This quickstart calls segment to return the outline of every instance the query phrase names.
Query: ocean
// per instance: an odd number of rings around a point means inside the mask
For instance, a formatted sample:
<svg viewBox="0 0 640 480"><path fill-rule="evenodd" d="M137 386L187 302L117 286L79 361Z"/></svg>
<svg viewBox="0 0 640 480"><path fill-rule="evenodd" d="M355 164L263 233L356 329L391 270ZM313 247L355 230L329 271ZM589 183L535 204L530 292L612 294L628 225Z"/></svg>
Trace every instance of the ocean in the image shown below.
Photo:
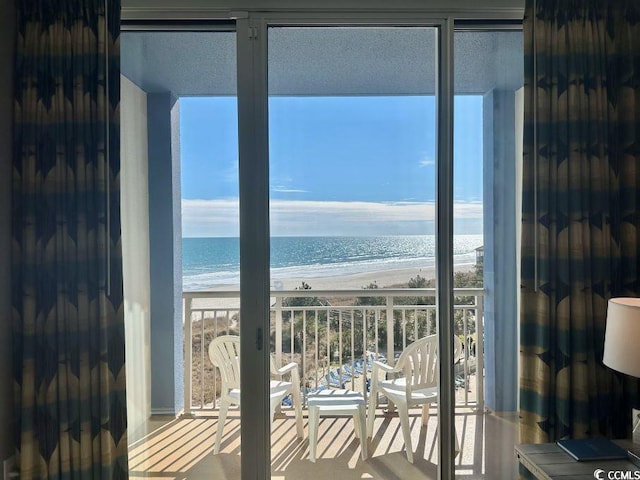
<svg viewBox="0 0 640 480"><path fill-rule="evenodd" d="M279 279L294 278L312 278L355 274L383 270L430 267L435 265L435 236L383 236L379 237L271 237L271 276L276 283ZM183 238L183 289L187 291L200 290L239 284L239 238ZM483 244L483 235L455 235L454 240L454 264L475 263L475 249Z"/></svg>

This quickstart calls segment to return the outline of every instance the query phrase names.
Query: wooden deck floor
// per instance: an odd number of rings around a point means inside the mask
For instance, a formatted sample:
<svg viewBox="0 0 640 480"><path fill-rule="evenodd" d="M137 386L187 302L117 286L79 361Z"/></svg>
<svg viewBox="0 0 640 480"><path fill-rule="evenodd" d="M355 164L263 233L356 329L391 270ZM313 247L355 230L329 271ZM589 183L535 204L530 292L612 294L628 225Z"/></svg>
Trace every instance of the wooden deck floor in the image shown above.
<svg viewBox="0 0 640 480"><path fill-rule="evenodd" d="M307 419L305 410L305 439L296 439L294 419L291 415L276 419L272 431L272 478L276 480L347 479L416 480L437 478L437 418L433 407L428 426L422 427L418 408L411 417L414 457L414 465L407 462L398 418L385 416L381 410L376 417L373 439L369 441L369 458L363 462L360 456L360 442L354 435L352 419L347 417L334 418L324 417L320 421L316 464L308 461ZM146 434L130 446L129 465L131 479L183 480L240 479L240 419L235 411L227 419L220 455L213 455L213 442L217 425L216 416L176 419L154 419L149 422ZM462 450L456 458L456 477L467 479L506 479L517 478L517 468L512 450L517 438L517 416L512 414L505 416L477 413L469 409L458 409L456 416L456 426Z"/></svg>

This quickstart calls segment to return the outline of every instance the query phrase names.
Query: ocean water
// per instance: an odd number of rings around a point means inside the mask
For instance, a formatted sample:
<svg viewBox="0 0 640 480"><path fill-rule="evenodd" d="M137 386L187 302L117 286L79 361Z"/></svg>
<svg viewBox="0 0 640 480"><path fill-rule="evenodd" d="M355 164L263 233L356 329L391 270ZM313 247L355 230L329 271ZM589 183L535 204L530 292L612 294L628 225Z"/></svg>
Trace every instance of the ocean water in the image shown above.
<svg viewBox="0 0 640 480"><path fill-rule="evenodd" d="M271 237L271 275L274 280L289 278L312 278L353 274L381 270L420 267L432 267L435 263L435 236L385 236L381 237ZM183 289L189 291L239 284L239 238L183 238ZM454 264L467 264L475 262L475 249L483 244L483 235L455 235L454 240Z"/></svg>

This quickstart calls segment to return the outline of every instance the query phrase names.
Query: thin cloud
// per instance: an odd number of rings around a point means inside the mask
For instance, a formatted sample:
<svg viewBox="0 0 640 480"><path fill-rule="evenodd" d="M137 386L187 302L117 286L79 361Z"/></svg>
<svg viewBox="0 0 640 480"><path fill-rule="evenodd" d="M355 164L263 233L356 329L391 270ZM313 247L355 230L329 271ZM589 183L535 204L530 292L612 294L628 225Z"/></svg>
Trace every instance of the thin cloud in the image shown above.
<svg viewBox="0 0 640 480"><path fill-rule="evenodd" d="M422 167L433 166L435 165L435 161L431 156L427 155L425 155L423 159L419 161L419 166Z"/></svg>
<svg viewBox="0 0 640 480"><path fill-rule="evenodd" d="M182 199L182 232L184 237L220 236L225 237L235 237L239 236L239 202L237 198L229 199L203 200L198 200Z"/></svg>
<svg viewBox="0 0 640 480"><path fill-rule="evenodd" d="M303 189L290 188L282 186L277 186L272 188L272 190L276 192L285 193L308 193L308 191Z"/></svg>
<svg viewBox="0 0 640 480"><path fill-rule="evenodd" d="M270 219L272 235L378 235L429 234L434 232L435 202L355 202L325 201L272 200L270 204ZM183 236L238 236L239 228L238 224L239 210L238 199L197 200L186 200L182 200ZM480 203L458 203L453 204L455 221L466 222L472 221L481 225L483 209Z"/></svg>

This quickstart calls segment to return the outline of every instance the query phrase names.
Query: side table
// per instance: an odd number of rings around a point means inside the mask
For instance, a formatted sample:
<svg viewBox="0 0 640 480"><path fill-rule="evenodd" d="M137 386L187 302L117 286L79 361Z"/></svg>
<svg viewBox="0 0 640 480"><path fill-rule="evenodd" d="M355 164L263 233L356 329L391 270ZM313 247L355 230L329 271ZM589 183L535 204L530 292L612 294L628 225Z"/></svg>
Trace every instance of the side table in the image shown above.
<svg viewBox="0 0 640 480"><path fill-rule="evenodd" d="M364 461L367 457L367 444L365 406L365 401L362 394L354 391L338 389L327 389L307 396L307 403L309 415L309 443L310 447L309 460L315 463L316 455L317 437L319 420L319 416L324 414L327 415L339 416L346 415L353 416L355 425L355 436L360 438L361 448L361 456Z"/></svg>
<svg viewBox="0 0 640 480"><path fill-rule="evenodd" d="M611 471L640 472L640 469L628 460L614 460L578 462L553 442L544 444L524 444L515 446L515 454L518 461L530 471L539 480L592 480L597 477L595 472L599 469L603 471L599 476L603 479L608 479L607 473ZM632 446L629 441L617 440L616 442L624 448L628 448ZM640 478L640 474L636 477L632 473L630 477L612 477L612 478Z"/></svg>

